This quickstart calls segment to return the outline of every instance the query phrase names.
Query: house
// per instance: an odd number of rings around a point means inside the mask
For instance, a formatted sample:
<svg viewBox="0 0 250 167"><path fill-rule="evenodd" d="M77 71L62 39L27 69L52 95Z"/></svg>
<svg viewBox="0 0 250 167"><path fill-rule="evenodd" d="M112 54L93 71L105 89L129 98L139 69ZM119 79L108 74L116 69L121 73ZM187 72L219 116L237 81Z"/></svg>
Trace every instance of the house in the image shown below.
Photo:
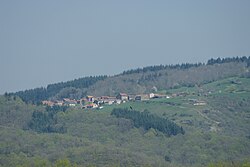
<svg viewBox="0 0 250 167"><path fill-rule="evenodd" d="M142 96L138 95L136 97L135 95L135 100L140 101L141 101L141 97Z"/></svg>
<svg viewBox="0 0 250 167"><path fill-rule="evenodd" d="M89 103L91 104L88 104L82 107L85 108L89 109L94 108L98 108L98 105L94 103Z"/></svg>
<svg viewBox="0 0 250 167"><path fill-rule="evenodd" d="M42 104L45 105L50 106L51 107L55 105L55 103L54 102L45 100L46 101L42 101Z"/></svg>
<svg viewBox="0 0 250 167"><path fill-rule="evenodd" d="M128 95L125 93L120 93L115 97L118 99L122 100L123 101L127 101L128 99Z"/></svg>
<svg viewBox="0 0 250 167"><path fill-rule="evenodd" d="M64 98L63 100L63 104L68 106L73 107L77 105L77 100L73 100L68 98Z"/></svg>
<svg viewBox="0 0 250 167"><path fill-rule="evenodd" d="M62 101L57 100L55 104L55 105L62 106L63 106L64 102Z"/></svg>
<svg viewBox="0 0 250 167"><path fill-rule="evenodd" d="M115 98L111 98L104 100L104 103L110 105L114 104L115 103L117 99Z"/></svg>
<svg viewBox="0 0 250 167"><path fill-rule="evenodd" d="M113 100L109 100L105 102L107 103L106 104L110 105L114 104L115 101Z"/></svg>
<svg viewBox="0 0 250 167"><path fill-rule="evenodd" d="M148 100L149 100L149 95L145 94L141 94L143 95L136 95L135 100L141 101Z"/></svg>
<svg viewBox="0 0 250 167"><path fill-rule="evenodd" d="M94 102L95 99L94 96L88 96L90 95L86 96L86 100L90 102Z"/></svg>
<svg viewBox="0 0 250 167"><path fill-rule="evenodd" d="M154 93L150 93L149 96L149 98L154 98L155 96L155 94Z"/></svg>
<svg viewBox="0 0 250 167"><path fill-rule="evenodd" d="M134 101L136 96L137 95L128 95L128 100L130 101Z"/></svg>
<svg viewBox="0 0 250 167"><path fill-rule="evenodd" d="M110 98L109 96L102 96L98 99L105 100L106 100Z"/></svg>
<svg viewBox="0 0 250 167"><path fill-rule="evenodd" d="M98 99L98 103L101 104L106 104L110 105L115 103L117 99L116 98L116 97L105 96L102 96L97 98Z"/></svg>

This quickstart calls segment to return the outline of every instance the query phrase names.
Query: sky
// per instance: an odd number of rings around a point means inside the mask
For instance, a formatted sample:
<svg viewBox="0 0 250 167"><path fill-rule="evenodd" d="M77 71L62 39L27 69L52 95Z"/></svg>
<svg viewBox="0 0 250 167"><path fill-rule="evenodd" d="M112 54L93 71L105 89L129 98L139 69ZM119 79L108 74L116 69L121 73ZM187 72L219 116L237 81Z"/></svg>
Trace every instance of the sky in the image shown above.
<svg viewBox="0 0 250 167"><path fill-rule="evenodd" d="M75 79L86 76L99 75L114 75L122 72L122 71L150 65L205 62L210 58L242 56L250 56L250 0L244 0L147 0L67 0L0 0L0 94L39 87L44 87L48 84Z"/></svg>

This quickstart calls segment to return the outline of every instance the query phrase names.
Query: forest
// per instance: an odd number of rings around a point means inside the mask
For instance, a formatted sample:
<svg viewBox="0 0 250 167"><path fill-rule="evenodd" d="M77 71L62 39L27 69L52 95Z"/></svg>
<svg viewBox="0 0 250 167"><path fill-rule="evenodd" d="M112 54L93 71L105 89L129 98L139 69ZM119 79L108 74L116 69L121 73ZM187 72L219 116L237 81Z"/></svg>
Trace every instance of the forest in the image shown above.
<svg viewBox="0 0 250 167"><path fill-rule="evenodd" d="M28 128L35 131L39 133L65 133L66 131L66 129L63 124L58 124L56 116L57 112L59 112L59 110L51 110L51 109L43 112L39 111L34 111L32 114L32 118L29 122L28 124ZM50 108L49 106L48 108Z"/></svg>
<svg viewBox="0 0 250 167"><path fill-rule="evenodd" d="M86 77L77 79L70 81L57 83L53 84L49 84L46 88L38 88L21 91L14 93L5 93L5 95L15 95L21 97L24 102L29 103L36 104L40 104L42 100L45 100L51 98L57 94L61 91L64 90L65 93L65 89L75 94L80 90L80 89L84 91L80 91L81 95L79 96L83 96L86 95L86 91L83 90L89 87L98 81L107 78L107 76L93 76L95 77L89 76L91 77ZM69 95L67 94L63 97L69 97Z"/></svg>
<svg viewBox="0 0 250 167"><path fill-rule="evenodd" d="M124 118L129 119L133 121L135 127L140 128L138 127L142 127L146 130L148 130L152 128L160 131L169 136L174 135L180 134L184 134L185 132L182 127L179 126L173 122L167 119L156 116L151 114L147 111L142 112L133 110L130 110L126 108L125 109L119 108L114 108L111 113L111 115L113 115L117 117L118 118Z"/></svg>

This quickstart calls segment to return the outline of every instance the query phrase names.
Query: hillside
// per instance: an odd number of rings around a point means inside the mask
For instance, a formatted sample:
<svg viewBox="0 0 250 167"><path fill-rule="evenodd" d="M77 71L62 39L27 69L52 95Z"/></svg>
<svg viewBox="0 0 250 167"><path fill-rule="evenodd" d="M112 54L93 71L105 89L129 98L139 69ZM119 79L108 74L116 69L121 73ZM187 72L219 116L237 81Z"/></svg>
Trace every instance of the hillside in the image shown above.
<svg viewBox="0 0 250 167"><path fill-rule="evenodd" d="M216 67L215 72L228 76L224 79L219 79L219 74L214 77L203 76L209 78L208 83L202 84L204 80L192 87L179 85L172 89L165 89L160 91L174 95L170 98L166 98L129 102L118 105L105 105L103 109L85 109L69 108L65 110L49 110L45 106L28 104L24 103L19 97L7 95L0 97L0 110L1 114L0 121L0 166L49 166L53 164L68 163L74 164L77 166L207 166L211 163L222 162L229 162L230 165L236 166L250 159L250 78L246 77L229 77L232 72L222 71L216 71L222 68L234 71L233 75L240 75L246 70L246 66L241 63L235 64L231 62L222 65L216 64L208 66L191 67L183 71L183 75L186 74L198 73L202 69L207 72L213 70L209 67ZM166 119L183 128L185 132L176 135L170 136L155 128L146 128L142 126L136 126L134 120L128 117L124 118L111 115L114 108L126 109L130 107L147 115L153 115L154 118ZM122 78L135 75L144 75L143 74L130 74L115 76L113 78ZM172 69L174 73L182 73L182 70ZM108 78L100 82L110 82L111 78ZM48 127L52 131L44 131L43 127ZM34 119L37 124L33 125ZM200 69L195 72L196 67ZM236 69L229 69L233 66ZM61 127L65 130L60 131Z"/></svg>
<svg viewBox="0 0 250 167"><path fill-rule="evenodd" d="M250 57L233 57L235 58L211 59L205 64L200 63L194 64L188 64L166 65L152 66L125 71L121 74L108 77L106 76L86 77L77 79L70 81L52 84L50 84L45 88L39 88L11 93L9 95L16 95L22 98L23 101L30 103L37 104L46 99L61 99L65 98L78 99L87 95L101 96L105 95L112 96L116 95L121 92L125 92L129 94L135 94L148 93L157 90L159 91L171 88L176 88L184 86L188 86L192 87L197 85L214 81L225 78L236 76L245 76L249 75Z"/></svg>
<svg viewBox="0 0 250 167"><path fill-rule="evenodd" d="M248 72L247 64L243 62L231 62L229 63L218 64L208 65L201 65L196 67L192 67L185 69L176 68L172 69L166 69L154 71L150 71L130 74L120 75L108 78L104 80L100 81L96 83L88 89L87 93L92 94L97 96L104 95L114 95L120 92L126 92L130 94L137 94L153 92L152 91L153 86L159 90L162 90L184 86L190 86L190 87L204 83L206 83L229 77L236 76L240 76Z"/></svg>

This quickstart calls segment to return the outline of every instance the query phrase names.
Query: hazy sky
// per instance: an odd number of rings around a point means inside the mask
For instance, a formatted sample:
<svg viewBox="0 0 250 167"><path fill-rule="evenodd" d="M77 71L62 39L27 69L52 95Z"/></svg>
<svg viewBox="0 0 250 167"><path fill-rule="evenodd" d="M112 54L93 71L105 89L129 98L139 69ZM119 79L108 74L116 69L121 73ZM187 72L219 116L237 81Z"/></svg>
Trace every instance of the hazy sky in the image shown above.
<svg viewBox="0 0 250 167"><path fill-rule="evenodd" d="M128 69L151 65L166 64L173 64L185 62L204 62L213 57L250 56L250 0L133 0L64 0L0 0L0 94L8 92L43 86L60 81L66 81L85 76L105 74L110 75L116 74Z"/></svg>

